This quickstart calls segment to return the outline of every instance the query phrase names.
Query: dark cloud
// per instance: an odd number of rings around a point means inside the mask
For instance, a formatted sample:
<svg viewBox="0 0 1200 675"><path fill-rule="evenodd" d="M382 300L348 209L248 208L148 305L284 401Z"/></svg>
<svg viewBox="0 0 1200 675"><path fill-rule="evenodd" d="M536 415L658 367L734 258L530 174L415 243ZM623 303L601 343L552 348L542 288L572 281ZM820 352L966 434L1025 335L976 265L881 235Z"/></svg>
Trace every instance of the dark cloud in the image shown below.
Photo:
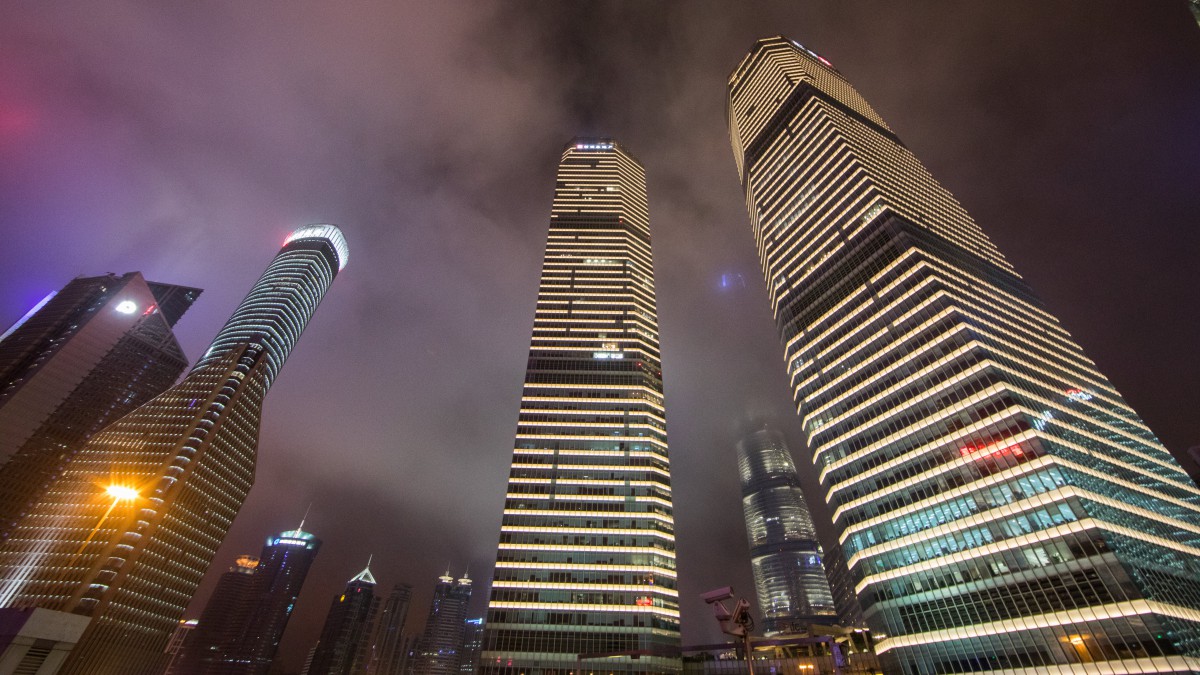
<svg viewBox="0 0 1200 675"><path fill-rule="evenodd" d="M207 292L178 328L189 355L198 355L294 225L334 221L345 228L352 255L266 402L257 485L214 566L214 576L239 553L257 551L265 534L294 526L311 500L310 529L325 540L284 645L289 667L299 667L333 594L373 553L380 582L410 581L418 590L414 620L420 623L434 580L448 562L486 581L494 553L555 169L561 145L577 134L617 137L646 164L649 180L687 643L718 639L697 593L728 584L752 594L733 453L737 424L748 415L776 417L807 465L724 128L725 78L757 38L782 32L825 54L862 91L933 173L957 195L1171 449L1200 443L1199 286L1195 281L1200 163L1200 34L1183 3L1005 3L587 2L217 3L152 5L115 2L9 5L0 33L0 321L13 321L46 292L76 275L139 269L152 279L201 286Z"/></svg>

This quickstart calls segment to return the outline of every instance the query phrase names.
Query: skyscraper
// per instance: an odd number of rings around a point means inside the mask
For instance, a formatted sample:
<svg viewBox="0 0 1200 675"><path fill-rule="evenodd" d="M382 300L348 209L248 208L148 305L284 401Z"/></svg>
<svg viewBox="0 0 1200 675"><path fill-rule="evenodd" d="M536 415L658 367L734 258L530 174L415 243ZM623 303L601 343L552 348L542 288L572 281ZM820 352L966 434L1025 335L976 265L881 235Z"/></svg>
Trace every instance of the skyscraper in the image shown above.
<svg viewBox="0 0 1200 675"><path fill-rule="evenodd" d="M759 606L766 634L805 632L811 624L831 624L837 622L837 614L823 563L823 555L809 509L801 489L795 466L782 433L764 426L749 433L737 443L737 458L741 482L744 512Z"/></svg>
<svg viewBox="0 0 1200 675"><path fill-rule="evenodd" d="M289 352L347 257L346 243L336 226L305 226L293 232L206 353L185 379L97 434L71 458L63 471L0 549L0 607L39 607L92 617L89 626L63 669L69 673L156 673L160 667L163 650L252 485L262 401Z"/></svg>
<svg viewBox="0 0 1200 675"><path fill-rule="evenodd" d="M72 453L98 431L172 385L184 371L188 362L171 329L200 293L200 289L146 282L138 271L125 274L75 278L59 291L51 294L6 332L0 342L0 462L0 542L5 538L62 470Z"/></svg>
<svg viewBox="0 0 1200 675"><path fill-rule="evenodd" d="M642 166L615 141L579 139L566 146L559 165L494 577L486 621L482 673L531 675L575 669L577 654L642 652L639 659L616 657L605 660L605 671L654 673L678 670L679 638L672 505L645 176Z"/></svg>
<svg viewBox="0 0 1200 675"><path fill-rule="evenodd" d="M370 644L371 630L380 599L373 594L376 583L367 563L367 567L349 581L343 593L334 597L309 665L306 671L308 675L360 675L365 672L370 661Z"/></svg>
<svg viewBox="0 0 1200 675"><path fill-rule="evenodd" d="M483 641L483 632L484 626L483 617L471 619L465 619L464 624L464 632L458 672L462 675L473 675L477 672Z"/></svg>
<svg viewBox="0 0 1200 675"><path fill-rule="evenodd" d="M876 648L893 673L942 673L1026 668L1026 672L1180 672L1200 669L1200 491L949 192L937 183L859 93L825 59L797 43L778 37L759 41L728 79L728 118L735 158L798 409L866 619L880 639Z"/></svg>
<svg viewBox="0 0 1200 675"><path fill-rule="evenodd" d="M383 604L376 621L371 640L371 659L368 671L370 675L402 675L402 668L406 659L403 642L404 628L411 603L412 587L407 584L396 584L387 599Z"/></svg>
<svg viewBox="0 0 1200 675"><path fill-rule="evenodd" d="M472 582L466 575L456 581L448 572L438 579L426 624L414 658L413 672L422 675L448 675L459 672L468 607L472 593Z"/></svg>
<svg viewBox="0 0 1200 675"><path fill-rule="evenodd" d="M201 615L197 624L188 637L183 654L174 667L178 675L195 675L233 672L237 665L236 654L245 626L254 610L256 599L256 572L260 562L258 558L248 555L237 557L233 566L221 576Z"/></svg>
<svg viewBox="0 0 1200 675"><path fill-rule="evenodd" d="M198 627L190 639L176 671L180 675L265 675L270 670L283 634L310 567L319 551L321 541L304 530L300 528L283 532L268 538L258 558L241 557L233 569L222 577L204 609Z"/></svg>

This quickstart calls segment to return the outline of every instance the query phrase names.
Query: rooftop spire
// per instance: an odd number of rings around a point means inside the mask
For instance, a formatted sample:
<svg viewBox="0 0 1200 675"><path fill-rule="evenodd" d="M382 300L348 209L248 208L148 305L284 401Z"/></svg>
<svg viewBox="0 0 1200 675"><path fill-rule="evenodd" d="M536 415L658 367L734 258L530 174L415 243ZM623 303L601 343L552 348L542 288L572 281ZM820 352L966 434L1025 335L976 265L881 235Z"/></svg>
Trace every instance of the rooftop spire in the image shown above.
<svg viewBox="0 0 1200 675"><path fill-rule="evenodd" d="M303 531L303 527L311 509L312 504L311 500L308 506L307 506L304 514L296 531Z"/></svg>
<svg viewBox="0 0 1200 675"><path fill-rule="evenodd" d="M373 559L373 554L371 554L368 559L367 566L357 575L350 580L350 583L358 582L362 582L374 585L377 583L369 568L370 563Z"/></svg>

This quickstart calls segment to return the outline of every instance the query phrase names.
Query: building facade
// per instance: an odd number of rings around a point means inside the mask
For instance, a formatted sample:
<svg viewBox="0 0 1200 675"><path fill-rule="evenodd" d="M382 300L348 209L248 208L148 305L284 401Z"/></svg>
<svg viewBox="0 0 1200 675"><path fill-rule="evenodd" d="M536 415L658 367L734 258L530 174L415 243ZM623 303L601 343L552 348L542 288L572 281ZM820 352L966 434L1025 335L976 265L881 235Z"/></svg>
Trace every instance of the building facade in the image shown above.
<svg viewBox="0 0 1200 675"><path fill-rule="evenodd" d="M823 57L786 38L760 40L730 76L727 103L732 146L799 414L865 616L888 670L895 673L1008 672L1191 672L1200 666L1200 490L948 191L937 183L861 95Z"/></svg>
<svg viewBox="0 0 1200 675"><path fill-rule="evenodd" d="M370 664L367 672L371 675L402 675L405 659L403 639L404 635L404 628L411 603L412 587L408 584L396 584L382 605L375 623L371 639L371 647Z"/></svg>
<svg viewBox="0 0 1200 675"><path fill-rule="evenodd" d="M484 622L482 617L466 619L464 623L464 631L459 669L460 675L474 675L477 671L483 643Z"/></svg>
<svg viewBox="0 0 1200 675"><path fill-rule="evenodd" d="M380 600L374 593L376 583L368 565L365 569L349 581L344 591L333 599L319 638L305 671L306 675L359 675L365 673L370 662L371 632Z"/></svg>
<svg viewBox="0 0 1200 675"><path fill-rule="evenodd" d="M274 662L278 647L308 572L320 548L321 541L310 533L297 529L280 533L268 538L259 557L242 556L231 570L223 575L205 607L199 622L176 668L179 675L266 675Z"/></svg>
<svg viewBox="0 0 1200 675"><path fill-rule="evenodd" d="M573 671L579 654L640 652L640 658L615 657L605 660L606 671L653 673L678 671L679 632L672 505L646 187L643 167L619 145L609 140L579 140L566 146L559 165L494 577L487 615L481 672L534 675Z"/></svg>
<svg viewBox="0 0 1200 675"><path fill-rule="evenodd" d="M437 582L425 627L413 660L413 672L422 675L451 675L459 672L463 654L465 622L468 615L468 608L472 594L472 582L466 575L456 581L447 571Z"/></svg>
<svg viewBox="0 0 1200 675"><path fill-rule="evenodd" d="M201 293L200 289L145 281L138 271L124 274L77 278L46 298L4 334L0 342L0 474L0 541L7 539L12 529L58 476L73 453L94 434L174 384L189 363L171 329Z"/></svg>
<svg viewBox="0 0 1200 675"><path fill-rule="evenodd" d="M737 444L736 451L742 491L743 506L762 627L766 635L806 632L812 624L826 625L836 623L838 618L823 562L823 554L785 437L778 430L762 427L747 434Z"/></svg>
<svg viewBox="0 0 1200 675"><path fill-rule="evenodd" d="M262 401L282 363L347 257L345 240L335 226L309 226L294 231L201 360L185 379L92 437L75 455L0 549L0 607L40 607L92 617L90 625L63 668L68 673L158 674L164 649L253 483Z"/></svg>
<svg viewBox="0 0 1200 675"><path fill-rule="evenodd" d="M197 624L188 637L183 653L173 669L182 675L204 675L229 672L237 666L236 654L244 629L255 607L256 595L256 572L261 560L253 556L243 555L237 558L233 566L221 576L201 615Z"/></svg>

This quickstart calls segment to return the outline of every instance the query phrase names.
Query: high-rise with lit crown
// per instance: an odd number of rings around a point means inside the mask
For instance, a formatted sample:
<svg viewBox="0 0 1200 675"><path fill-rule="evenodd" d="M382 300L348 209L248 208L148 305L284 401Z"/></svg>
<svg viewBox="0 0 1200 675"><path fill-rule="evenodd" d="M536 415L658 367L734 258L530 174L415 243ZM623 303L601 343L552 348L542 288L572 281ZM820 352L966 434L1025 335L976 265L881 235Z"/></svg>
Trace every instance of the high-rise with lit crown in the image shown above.
<svg viewBox="0 0 1200 675"><path fill-rule="evenodd" d="M805 632L813 624L832 624L837 622L837 612L824 567L823 555L812 518L801 488L798 475L783 434L765 425L743 436L736 448L743 499L743 506L762 627L766 634Z"/></svg>
<svg viewBox="0 0 1200 675"><path fill-rule="evenodd" d="M558 171L488 613L479 672L497 675L565 673L576 669L577 655L613 655L602 660L604 672L660 673L678 671L679 625L672 505L646 186L643 166L612 140L575 140L564 149Z"/></svg>
<svg viewBox="0 0 1200 675"><path fill-rule="evenodd" d="M422 675L451 675L459 672L462 657L465 623L472 594L472 580L466 575L456 581L448 571L438 579L423 633L414 657L413 672Z"/></svg>
<svg viewBox="0 0 1200 675"><path fill-rule="evenodd" d="M192 635L176 667L177 675L267 675L274 664L278 647L308 572L320 549L321 541L312 534L304 531L301 527L268 537L259 557L241 556L231 570L222 576L205 606L197 628Z"/></svg>
<svg viewBox="0 0 1200 675"><path fill-rule="evenodd" d="M0 607L35 607L87 616L91 622L63 668L66 673L158 673L164 648L253 484L262 400L337 272L347 263L347 246L339 229L327 224L295 230L202 358L184 380L106 428L75 453L65 469L0 549Z"/></svg>
<svg viewBox="0 0 1200 675"><path fill-rule="evenodd" d="M735 159L798 410L856 590L885 665L897 673L1192 672L1200 666L1200 490L947 190L937 183L858 92L825 59L796 42L779 37L758 41L729 79L727 113Z"/></svg>

